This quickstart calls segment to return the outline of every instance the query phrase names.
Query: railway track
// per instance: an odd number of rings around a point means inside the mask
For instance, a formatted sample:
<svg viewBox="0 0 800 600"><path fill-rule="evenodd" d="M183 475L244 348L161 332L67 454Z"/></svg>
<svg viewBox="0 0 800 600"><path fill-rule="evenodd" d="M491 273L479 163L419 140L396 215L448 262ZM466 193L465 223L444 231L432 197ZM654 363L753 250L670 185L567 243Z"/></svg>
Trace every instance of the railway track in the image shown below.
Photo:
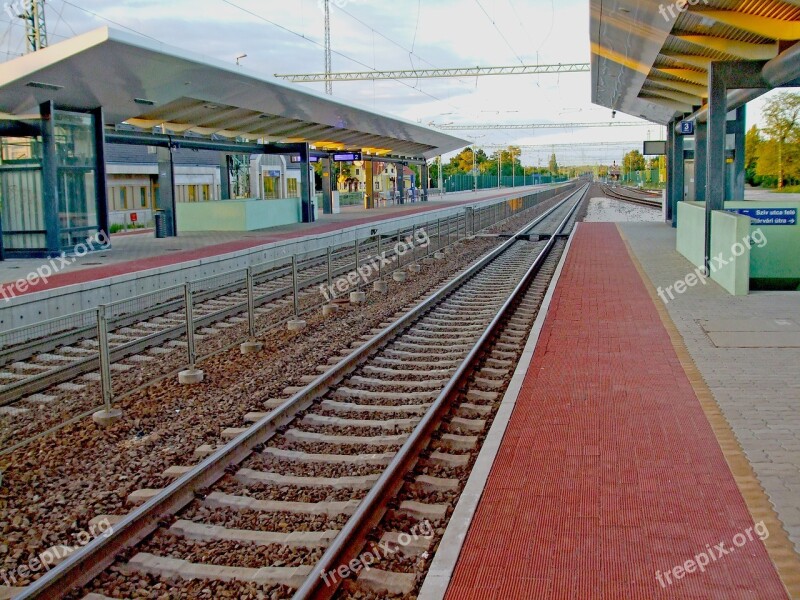
<svg viewBox="0 0 800 600"><path fill-rule="evenodd" d="M35 404L49 404L58 398L59 392L73 392L85 383L77 379L96 380L99 357L95 311L85 311L22 330L0 333L0 407L13 414L13 404L30 397ZM142 363L157 360L160 353L183 345L179 340L186 335L186 312L183 286L175 286L158 292L110 304L108 308L110 360L116 373L130 371ZM404 228L392 235L374 236L368 240L338 248L328 257L324 251L301 257L296 265L300 299L319 295L318 286L352 273L357 260L359 265L383 253L390 262L386 270L395 268L400 258L395 247L424 229L434 244L432 250L437 251L470 232L480 231L511 215L483 208L469 224L465 215L426 223L423 227ZM248 310L248 297L244 272L215 276L194 282L194 322L199 340L235 326ZM274 318L294 297L293 268L287 259L253 267L255 317L261 322L271 321L270 326L279 326L295 316L290 314ZM418 240L411 261L418 259ZM35 339L22 339L22 335L34 335Z"/></svg>
<svg viewBox="0 0 800 600"><path fill-rule="evenodd" d="M604 195L610 198L639 205L661 210L662 208L662 201L645 198L626 188L612 188L608 186L600 185Z"/></svg>
<svg viewBox="0 0 800 600"><path fill-rule="evenodd" d="M414 309L367 341L354 342L358 347L301 390L286 390L292 396L268 401L262 412L243 415L242 428L223 431L219 447L198 448L197 457L208 456L195 467L176 465L164 473L164 489L137 491L129 501L144 504L126 516L96 515L95 523L113 523L113 533L96 539L26 589L18 598L60 597L72 590L72 597L128 598L153 587L194 597L243 597L260 591L270 597L307 597L330 597L338 586L325 586L322 576L360 550L368 531L376 524L434 434L436 449L427 459L443 467L458 467L465 459L459 455L474 449L490 414L490 397L501 385L526 334L524 318L536 311L528 298L529 284L562 240L586 191L584 186ZM448 513L442 503L401 502L391 514L420 522L440 521ZM427 494L449 494L460 485L457 477L416 476L410 486ZM440 433L435 433L453 400L465 387L469 389ZM414 578L384 571L380 577L406 590ZM547 220L559 224L540 242L531 229ZM385 534L400 540L404 531L389 531Z"/></svg>

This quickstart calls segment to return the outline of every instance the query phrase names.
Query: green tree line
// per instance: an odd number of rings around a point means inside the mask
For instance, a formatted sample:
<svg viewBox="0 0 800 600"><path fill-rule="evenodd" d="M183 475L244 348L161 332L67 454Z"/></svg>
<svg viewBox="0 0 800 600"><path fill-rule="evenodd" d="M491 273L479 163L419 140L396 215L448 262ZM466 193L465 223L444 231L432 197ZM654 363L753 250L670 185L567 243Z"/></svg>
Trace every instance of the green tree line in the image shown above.
<svg viewBox="0 0 800 600"><path fill-rule="evenodd" d="M765 125L761 130L755 125L746 133L745 156L746 180L750 185L768 187L781 189L785 187L800 184L800 93L782 92L768 99L763 110Z"/></svg>

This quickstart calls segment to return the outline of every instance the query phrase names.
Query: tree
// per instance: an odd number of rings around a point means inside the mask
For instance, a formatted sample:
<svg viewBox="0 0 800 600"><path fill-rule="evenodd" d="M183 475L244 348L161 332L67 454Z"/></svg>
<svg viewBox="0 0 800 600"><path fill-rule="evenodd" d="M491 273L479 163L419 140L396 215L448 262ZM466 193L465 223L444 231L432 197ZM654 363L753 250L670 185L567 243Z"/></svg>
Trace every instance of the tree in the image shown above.
<svg viewBox="0 0 800 600"><path fill-rule="evenodd" d="M757 172L757 165L759 157L762 140L758 127L754 125L746 132L745 141L745 176L746 182L750 185L757 186L761 184L761 179Z"/></svg>
<svg viewBox="0 0 800 600"><path fill-rule="evenodd" d="M629 174L633 172L645 170L646 164L644 156L637 150L632 150L624 155L622 166L625 173Z"/></svg>
<svg viewBox="0 0 800 600"><path fill-rule="evenodd" d="M551 175L555 176L559 174L559 168L555 153L554 152L551 156L549 164L549 170Z"/></svg>
<svg viewBox="0 0 800 600"><path fill-rule="evenodd" d="M777 179L778 189L783 188L786 175L786 169L791 166L789 156L786 156L787 144L797 144L800 139L800 94L784 92L775 95L767 100L763 112L766 123L765 132L776 145L777 157Z"/></svg>

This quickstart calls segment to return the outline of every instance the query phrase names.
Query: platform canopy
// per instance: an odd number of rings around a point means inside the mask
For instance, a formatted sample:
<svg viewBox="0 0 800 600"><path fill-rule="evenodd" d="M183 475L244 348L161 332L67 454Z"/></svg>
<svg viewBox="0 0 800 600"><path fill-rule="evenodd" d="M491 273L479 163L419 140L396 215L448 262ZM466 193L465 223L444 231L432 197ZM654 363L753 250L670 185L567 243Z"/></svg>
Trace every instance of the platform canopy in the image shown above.
<svg viewBox="0 0 800 600"><path fill-rule="evenodd" d="M106 28L101 28L0 65L0 112L0 120L39 119L39 105L49 100L60 108L83 111L102 107L106 125L115 126L124 123L146 131L161 126L165 132L211 136L269 143L309 143L320 150L360 150L372 155L417 158L429 158L464 147L468 142L416 124L363 109L300 87L265 78L239 67L212 60L138 36Z"/></svg>
<svg viewBox="0 0 800 600"><path fill-rule="evenodd" d="M666 125L678 114L685 114L704 104L708 96L708 72L711 61L772 60L781 51L800 39L800 3L796 0L686 0L663 2L656 0L591 0L592 101L596 104Z"/></svg>

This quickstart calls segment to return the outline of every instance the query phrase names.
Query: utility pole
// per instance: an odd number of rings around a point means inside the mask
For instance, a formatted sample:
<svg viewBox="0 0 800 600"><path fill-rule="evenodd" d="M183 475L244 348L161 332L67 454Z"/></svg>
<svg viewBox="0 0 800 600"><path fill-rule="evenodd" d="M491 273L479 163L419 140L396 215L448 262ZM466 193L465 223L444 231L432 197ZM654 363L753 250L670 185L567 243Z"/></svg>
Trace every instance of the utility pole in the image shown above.
<svg viewBox="0 0 800 600"><path fill-rule="evenodd" d="M474 145L472 150L473 158L473 172L474 186L474 190L476 193L478 188L477 181L477 166L476 151L474 147Z"/></svg>
<svg viewBox="0 0 800 600"><path fill-rule="evenodd" d="M330 17L330 0L324 0L325 35L325 72L326 74L325 89L327 95L333 95L333 83L331 78L332 70L331 30Z"/></svg>
<svg viewBox="0 0 800 600"><path fill-rule="evenodd" d="M46 28L44 4L46 0L25 0L24 5L24 10L19 16L25 23L27 46L27 53L35 52L44 48L48 45Z"/></svg>

